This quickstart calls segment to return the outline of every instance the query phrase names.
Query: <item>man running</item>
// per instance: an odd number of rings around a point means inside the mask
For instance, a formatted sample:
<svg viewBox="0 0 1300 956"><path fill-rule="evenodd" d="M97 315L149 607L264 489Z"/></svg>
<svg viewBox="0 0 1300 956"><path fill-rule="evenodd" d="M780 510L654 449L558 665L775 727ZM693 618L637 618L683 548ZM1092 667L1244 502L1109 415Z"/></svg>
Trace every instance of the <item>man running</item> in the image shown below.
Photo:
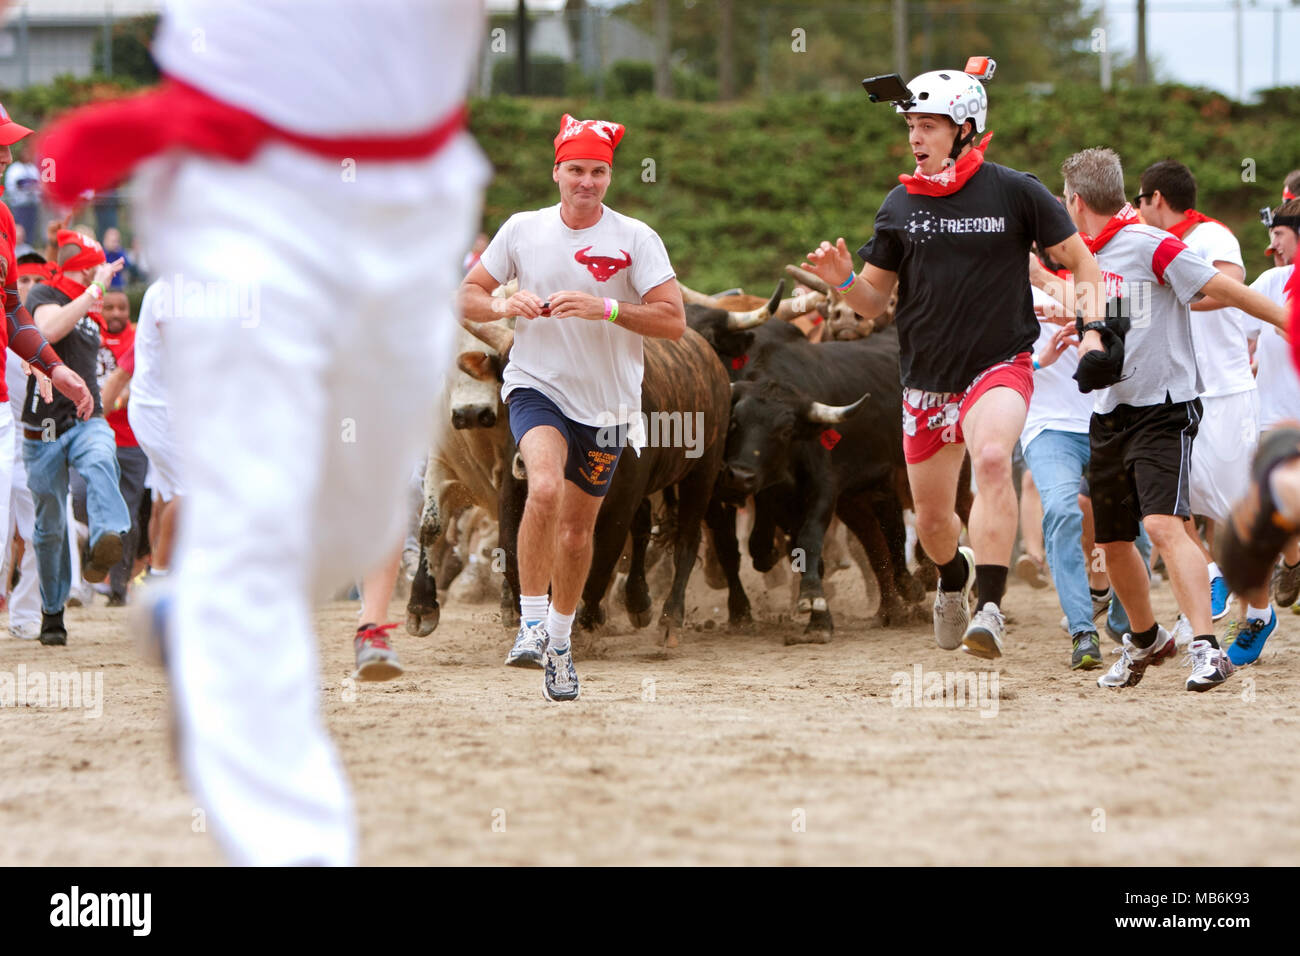
<svg viewBox="0 0 1300 956"><path fill-rule="evenodd" d="M1222 684L1235 670L1212 631L1206 559L1183 530L1189 514L1191 452L1201 414L1201 382L1195 357L1188 303L1202 294L1282 327L1286 317L1281 307L1220 272L1169 233L1141 222L1125 198L1120 157L1109 149L1088 149L1069 157L1063 165L1066 207L1105 272L1107 290L1122 306L1097 333L1104 334L1104 346L1086 338L1080 347L1080 387L1098 390L1090 430L1091 457L1089 475L1097 543L1103 548L1112 584L1130 617L1131 632L1124 637L1122 656L1098 683L1109 688L1136 686L1149 665L1161 663L1175 652L1175 638L1154 620L1146 568L1133 542L1143 525L1163 556L1179 606L1196 636L1187 648L1193 671L1186 689L1200 692Z"/></svg>
<svg viewBox="0 0 1300 956"><path fill-rule="evenodd" d="M648 225L607 208L602 201L611 181L614 150L624 134L624 126L599 120L577 120L566 113L555 141L554 177L561 199L557 205L512 216L495 236L461 286L461 307L468 321L486 322L508 315L520 316L501 392L509 410L510 426L527 471L528 492L518 536L521 624L506 664L544 666L543 695L551 701L576 701L580 690L569 643L572 623L591 562L595 521L623 449L600 441L601 425L639 423L643 365L643 336L679 339L687 328L681 294L661 239ZM494 298L491 291L512 279L518 279L518 291L508 299Z"/></svg>
<svg viewBox="0 0 1300 956"><path fill-rule="evenodd" d="M920 543L939 565L940 579L933 612L935 638L940 647L992 659L1002 654L1005 622L1000 609L1017 525L1018 507L1012 479L1012 452L1022 432L1033 387L1031 353L1039 333L1028 277L1028 252L1035 241L1084 285L1099 286L1101 273L1058 201L1035 177L984 160L991 132L976 146L974 140L987 126L987 97L979 78L964 71L946 70L922 74L907 85L911 97L894 103L906 121L916 170L888 195L875 218L875 236L858 251L866 266L856 275L845 241L825 242L808 256L807 268L844 292L846 300L864 319L882 315L897 282L904 445ZM954 511L959 470L968 451L978 489L970 519L970 548L957 548L962 523ZM979 610L971 621L967 600L973 583L977 585ZM1086 303L1090 319L1100 315L1100 296Z"/></svg>

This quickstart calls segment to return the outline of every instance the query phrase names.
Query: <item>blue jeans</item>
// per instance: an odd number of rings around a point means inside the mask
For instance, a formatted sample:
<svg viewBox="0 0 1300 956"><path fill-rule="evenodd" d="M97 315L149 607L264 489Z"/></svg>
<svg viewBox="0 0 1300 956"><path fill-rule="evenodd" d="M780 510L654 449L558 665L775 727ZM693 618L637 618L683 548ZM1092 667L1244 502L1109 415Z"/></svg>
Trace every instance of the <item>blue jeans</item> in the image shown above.
<svg viewBox="0 0 1300 956"><path fill-rule="evenodd" d="M1094 630L1088 572L1081 544L1083 516L1078 504L1080 480L1086 472L1090 458L1089 435L1045 429L1024 450L1024 456L1040 495L1044 511L1043 528L1046 556L1061 607L1067 618L1069 632L1073 635ZM1123 634L1131 628L1128 618L1119 600L1112 600L1107 622L1116 633ZM1149 561L1150 541L1142 530L1137 543L1144 560Z"/></svg>
<svg viewBox="0 0 1300 956"><path fill-rule="evenodd" d="M92 548L102 535L109 532L125 535L133 523L119 488L119 473L114 435L111 428L101 416L77 424L53 441L24 438L23 455L36 516L33 546L37 556L43 612L57 614L65 605L71 585L70 557L67 542L66 505L69 480L68 465L74 466L87 482L87 510Z"/></svg>

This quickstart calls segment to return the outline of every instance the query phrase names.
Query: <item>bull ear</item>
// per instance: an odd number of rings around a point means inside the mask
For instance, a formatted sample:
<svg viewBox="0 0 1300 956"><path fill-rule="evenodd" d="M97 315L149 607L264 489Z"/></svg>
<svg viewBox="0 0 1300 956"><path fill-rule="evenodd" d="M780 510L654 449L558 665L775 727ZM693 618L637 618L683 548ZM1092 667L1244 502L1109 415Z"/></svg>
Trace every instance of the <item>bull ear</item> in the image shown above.
<svg viewBox="0 0 1300 956"><path fill-rule="evenodd" d="M501 380L503 367L500 356L477 351L461 353L457 359L457 367L463 372L476 380L488 382Z"/></svg>
<svg viewBox="0 0 1300 956"><path fill-rule="evenodd" d="M844 422L858 411L870 396L870 392L865 394L850 405L836 406L827 405L816 401L811 402L808 408L804 413L805 420L811 423L822 424L836 424Z"/></svg>

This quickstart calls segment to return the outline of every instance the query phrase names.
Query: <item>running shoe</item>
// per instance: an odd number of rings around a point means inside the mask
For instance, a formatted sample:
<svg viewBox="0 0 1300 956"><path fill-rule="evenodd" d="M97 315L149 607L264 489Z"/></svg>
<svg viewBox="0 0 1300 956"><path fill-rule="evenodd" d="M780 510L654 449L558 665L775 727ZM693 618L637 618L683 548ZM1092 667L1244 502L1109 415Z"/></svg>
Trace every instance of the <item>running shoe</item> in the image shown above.
<svg viewBox="0 0 1300 956"><path fill-rule="evenodd" d="M1192 672L1186 683L1186 690L1202 692L1213 688L1225 682L1236 669L1226 652L1204 640L1196 640L1188 646L1183 666L1192 666Z"/></svg>
<svg viewBox="0 0 1300 956"><path fill-rule="evenodd" d="M1030 555L1026 553L1020 555L1015 566L1016 575L1035 589L1044 589L1050 586L1051 582L1042 564Z"/></svg>
<svg viewBox="0 0 1300 956"><path fill-rule="evenodd" d="M104 532L99 537L83 561L83 578L92 584L100 583L106 578L113 566L120 562L123 551L122 536L115 532Z"/></svg>
<svg viewBox="0 0 1300 956"><path fill-rule="evenodd" d="M1130 687L1135 686L1141 681L1148 666L1159 665L1175 654L1176 648L1173 636L1162 627L1158 627L1156 640L1147 648L1140 648L1133 644L1130 634L1125 634L1120 659L1113 664L1110 670L1098 679L1099 686L1113 688Z"/></svg>
<svg viewBox="0 0 1300 956"><path fill-rule="evenodd" d="M1278 607L1292 607L1300 597L1300 563L1293 567L1287 565L1284 559L1279 562L1273 576L1273 600Z"/></svg>
<svg viewBox="0 0 1300 956"><path fill-rule="evenodd" d="M1189 621L1184 615L1180 614L1171 632L1174 638L1176 646L1181 649L1186 647L1196 638Z"/></svg>
<svg viewBox="0 0 1300 956"><path fill-rule="evenodd" d="M530 627L521 623L513 645L504 662L510 666L525 666L544 667L544 653L549 639L545 622L541 621Z"/></svg>
<svg viewBox="0 0 1300 956"><path fill-rule="evenodd" d="M1248 618L1245 627L1239 629L1234 642L1227 650L1227 655L1234 668L1256 663L1268 639L1277 628L1277 616L1275 611L1267 622L1258 619Z"/></svg>
<svg viewBox="0 0 1300 956"><path fill-rule="evenodd" d="M1103 665L1103 660L1099 645L1098 635L1094 632L1083 632L1073 637L1073 652L1071 660L1071 669L1091 670Z"/></svg>
<svg viewBox="0 0 1300 956"><path fill-rule="evenodd" d="M975 581L975 562L973 551L967 547L959 547L958 552L966 561L968 572L965 584L959 591L951 593L944 592L941 582L937 588L933 611L933 617L935 638L939 647L946 650L954 650L962 646L970 624L969 597Z"/></svg>
<svg viewBox="0 0 1300 956"><path fill-rule="evenodd" d="M1217 622L1228 613L1229 605L1230 590L1224 577L1220 575L1212 579L1210 586L1211 593L1212 619Z"/></svg>
<svg viewBox="0 0 1300 956"><path fill-rule="evenodd" d="M967 654L984 659L994 659L1002 656L1002 640L1005 630L1005 618L998 606L988 601L975 615L963 639L962 648Z"/></svg>
<svg viewBox="0 0 1300 956"><path fill-rule="evenodd" d="M33 622L25 623L11 623L8 628L9 633L15 638L22 640L34 640L38 638L41 632L41 624Z"/></svg>
<svg viewBox="0 0 1300 956"><path fill-rule="evenodd" d="M546 699L555 702L577 701L580 691L578 677L573 663L571 645L559 653L548 644L545 653L543 694Z"/></svg>
<svg viewBox="0 0 1300 956"><path fill-rule="evenodd" d="M401 675L403 671L396 652L388 643L388 633L395 628L396 624L377 625L373 624L364 624L357 629L354 639L354 648L356 660L356 669L352 676L358 681L383 681L392 679Z"/></svg>

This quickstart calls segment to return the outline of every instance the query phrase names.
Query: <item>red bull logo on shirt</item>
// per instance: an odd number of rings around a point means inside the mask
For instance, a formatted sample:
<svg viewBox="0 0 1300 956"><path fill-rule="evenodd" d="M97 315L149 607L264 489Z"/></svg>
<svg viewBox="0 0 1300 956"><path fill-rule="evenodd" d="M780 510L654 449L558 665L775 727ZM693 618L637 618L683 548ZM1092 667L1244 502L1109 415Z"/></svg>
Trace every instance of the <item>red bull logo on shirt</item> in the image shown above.
<svg viewBox="0 0 1300 956"><path fill-rule="evenodd" d="M585 266L595 279L599 282L606 282L618 272L630 266L632 262L631 255L621 249L622 259L604 256L588 256L588 251L593 247L589 246L578 251L574 257L576 261Z"/></svg>

